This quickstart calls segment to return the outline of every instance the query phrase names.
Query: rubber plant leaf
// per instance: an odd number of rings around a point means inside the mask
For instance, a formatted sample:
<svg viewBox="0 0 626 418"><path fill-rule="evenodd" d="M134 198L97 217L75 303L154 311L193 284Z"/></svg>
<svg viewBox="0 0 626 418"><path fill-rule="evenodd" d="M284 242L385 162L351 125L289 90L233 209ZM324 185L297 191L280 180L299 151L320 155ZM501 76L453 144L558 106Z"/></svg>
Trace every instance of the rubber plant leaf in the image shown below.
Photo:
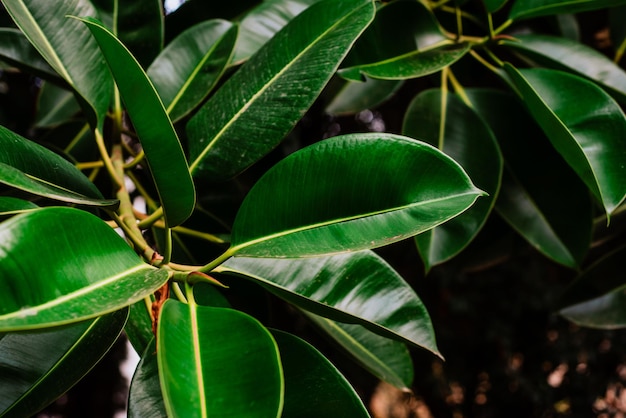
<svg viewBox="0 0 626 418"><path fill-rule="evenodd" d="M429 314L418 296L394 269L371 250L333 256L298 259L268 259L235 257L218 267L215 272L241 276L257 282L271 292L291 303L307 311L337 321L363 325L373 332L423 348L439 355Z"/></svg>
<svg viewBox="0 0 626 418"><path fill-rule="evenodd" d="M413 236L432 228L458 215L470 207L483 192L476 188L462 168L453 160L429 144L398 135L371 133L333 137L293 153L271 168L253 187L243 201L234 222L228 255L259 257L306 257L379 247Z"/></svg>
<svg viewBox="0 0 626 418"><path fill-rule="evenodd" d="M376 8L371 0L350 0L342 1L326 0L316 3L297 16L236 72L209 100L188 123L187 128L191 161L190 168L194 176L215 180L224 180L235 176L260 159L277 146L318 96L333 74L355 40L372 20Z"/></svg>
<svg viewBox="0 0 626 418"><path fill-rule="evenodd" d="M187 162L176 132L154 87L140 65L119 40L96 20L87 18L83 21L92 33L105 57L118 86L120 94L137 135L140 141L153 177L163 209L166 221L169 226L178 226L190 216L195 206L195 188L188 169Z"/></svg>
<svg viewBox="0 0 626 418"><path fill-rule="evenodd" d="M422 92L412 100L405 114L403 125L403 134L423 140L436 147L462 165L477 186L489 194L480 200L469 209L457 217L416 237L418 249L426 270L451 259L467 247L480 231L490 215L499 192L503 166L503 160L496 140L490 128L476 112L455 95L438 89L430 89Z"/></svg>
<svg viewBox="0 0 626 418"><path fill-rule="evenodd" d="M163 397L160 386L157 356L157 351L155 339L153 337L146 346L146 349L142 352L141 357L131 381L128 398L128 418L142 418L146 417L157 418L167 418Z"/></svg>
<svg viewBox="0 0 626 418"><path fill-rule="evenodd" d="M263 418L280 417L283 405L284 381L278 348L269 331L256 320L243 312L226 308L199 306L191 299L188 304L169 299L162 306L157 333L157 356L160 381L168 417L205 417L209 416Z"/></svg>
<svg viewBox="0 0 626 418"><path fill-rule="evenodd" d="M32 416L59 397L85 376L100 360L119 338L129 311L125 308L116 312L93 319L68 326L49 330L6 334L0 340L0 351L2 355L0 359L0 417L21 417Z"/></svg>
<svg viewBox="0 0 626 418"><path fill-rule="evenodd" d="M79 22L68 18L68 16L96 16L97 12L89 0L70 0L56 3L52 8L48 0L7 0L2 3L19 28L48 63L82 98L88 105L87 111L92 128L102 131L103 125L113 92L113 81L101 54L100 49L85 26Z"/></svg>
<svg viewBox="0 0 626 418"><path fill-rule="evenodd" d="M0 57L2 61L14 66L19 69L36 75L47 80L54 80L58 83L65 83L59 76L42 57L20 30L12 28L0 28Z"/></svg>
<svg viewBox="0 0 626 418"><path fill-rule="evenodd" d="M95 216L76 208L44 208L15 216L0 224L0 254L2 258L0 265L0 332L45 328L77 322L118 310L135 302L152 293L167 281L168 273L145 264L116 232Z"/></svg>
<svg viewBox="0 0 626 418"><path fill-rule="evenodd" d="M217 19L206 21L191 27L173 40L156 58L147 70L147 74L154 85L172 120L176 121L187 115L203 101L216 85L230 60L237 37L238 27L227 21Z"/></svg>
<svg viewBox="0 0 626 418"><path fill-rule="evenodd" d="M73 92L64 88L58 86L50 82L44 82L40 89L37 101L37 106L35 124L38 127L43 127L48 128L60 125L71 121L80 111L80 106Z"/></svg>
<svg viewBox="0 0 626 418"><path fill-rule="evenodd" d="M591 82L571 74L549 69L518 69L505 62L504 68L530 113L544 131L556 149L580 177L602 205L609 216L623 200L626 194L626 144L623 140L626 135L626 119L619 105L603 90Z"/></svg>
<svg viewBox="0 0 626 418"><path fill-rule="evenodd" d="M280 351L285 381L285 403L282 418L348 417L355 418L361 417L366 418L370 416L362 401L354 389L336 367L314 347L300 338L288 333L276 330L271 331Z"/></svg>
<svg viewBox="0 0 626 418"><path fill-rule="evenodd" d="M126 336L138 355L142 355L154 335L152 327L152 320L149 309L153 306L146 304L146 300L141 300L129 306L129 317L124 330Z"/></svg>
<svg viewBox="0 0 626 418"><path fill-rule="evenodd" d="M1 217L13 215L37 209L39 208L37 205L29 201L24 200L17 198L6 196L0 196L0 215Z"/></svg>
<svg viewBox="0 0 626 418"><path fill-rule="evenodd" d="M366 76L365 81L347 81L337 94L327 106L324 112L334 115L342 116L355 114L362 111L375 108L395 95L404 84L404 80L383 80L368 78Z"/></svg>
<svg viewBox="0 0 626 418"><path fill-rule="evenodd" d="M509 18L513 20L518 20L530 18L568 13L575 13L593 10L609 8L626 4L625 0L577 0L573 1L567 0L515 0L509 13Z"/></svg>
<svg viewBox="0 0 626 418"><path fill-rule="evenodd" d="M514 95L502 91L479 89L465 89L473 106L494 132L504 157L505 167L502 184L496 205L496 210L508 224L536 249L554 261L571 268L578 268L586 255L591 241L592 219L592 200L584 184L553 147L538 126Z"/></svg>

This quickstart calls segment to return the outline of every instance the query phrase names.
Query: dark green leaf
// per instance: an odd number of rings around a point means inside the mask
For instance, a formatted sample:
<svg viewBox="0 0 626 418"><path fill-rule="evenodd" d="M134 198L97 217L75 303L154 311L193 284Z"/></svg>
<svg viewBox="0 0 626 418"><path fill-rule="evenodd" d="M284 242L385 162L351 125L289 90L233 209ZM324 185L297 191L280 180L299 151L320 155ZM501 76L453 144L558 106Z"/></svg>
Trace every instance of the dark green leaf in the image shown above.
<svg viewBox="0 0 626 418"><path fill-rule="evenodd" d="M152 328L152 321L149 309L151 309L151 304L147 305L145 299L136 302L129 307L129 317L124 329L126 336L138 355L142 355L154 335Z"/></svg>
<svg viewBox="0 0 626 418"><path fill-rule="evenodd" d="M422 139L436 147L459 163L467 172L477 186L488 193L488 196L478 201L469 209L457 217L416 237L418 248L426 270L455 256L471 242L481 229L490 214L499 191L503 165L502 157L496 141L491 130L475 111L462 102L459 97L450 93L445 94L438 89L424 91L414 98L405 114L403 128L403 134Z"/></svg>
<svg viewBox="0 0 626 418"><path fill-rule="evenodd" d="M198 306L192 299L188 305L169 298L163 305L157 331L157 353L160 381L168 416L189 418L210 416L262 418L279 417L282 409L284 385L278 348L269 331L256 320L242 312L230 309Z"/></svg>
<svg viewBox="0 0 626 418"><path fill-rule="evenodd" d="M167 418L159 378L156 343L153 337L141 355L141 359L136 369L132 379L129 391L128 404L128 418Z"/></svg>
<svg viewBox="0 0 626 418"><path fill-rule="evenodd" d="M230 59L237 36L237 27L224 20L210 20L192 27L173 40L159 55L147 70L147 74L153 83L172 120L178 120L189 113L203 101L221 77Z"/></svg>
<svg viewBox="0 0 626 418"><path fill-rule="evenodd" d="M38 206L31 202L16 198L3 196L0 196L0 216L10 215L32 210L38 208Z"/></svg>
<svg viewBox="0 0 626 418"><path fill-rule="evenodd" d="M372 20L375 8L372 0L350 0L342 1L326 0L315 4L296 17L228 80L188 123L187 129L191 159L190 169L195 176L203 176L215 180L233 177L268 153L282 140L313 102L334 72L354 41Z"/></svg>
<svg viewBox="0 0 626 418"><path fill-rule="evenodd" d="M16 216L0 224L0 254L4 255L0 268L0 331L25 330L48 327L76 322L114 311L134 303L162 286L169 277L165 270L157 270L143 262L117 233L98 218L86 212L69 208L45 208Z"/></svg>
<svg viewBox="0 0 626 418"><path fill-rule="evenodd" d="M37 127L49 127L59 125L70 120L74 116L79 113L80 107L73 93L67 90L50 83L44 83L40 90L37 103L37 111L35 123Z"/></svg>
<svg viewBox="0 0 626 418"><path fill-rule="evenodd" d="M104 355L118 338L126 320L128 311L124 309L108 315L69 326L45 331L7 334L0 341L0 417L24 417L33 415L67 391L86 374Z"/></svg>
<svg viewBox="0 0 626 418"><path fill-rule="evenodd" d="M438 354L433 330L429 315L420 299L402 277L381 258L371 251L363 251L328 257L297 259L267 259L234 257L216 269L216 272L240 275L258 282L271 292L303 309L336 321L361 324L374 332L424 348Z"/></svg>
<svg viewBox="0 0 626 418"><path fill-rule="evenodd" d="M625 0L515 0L509 14L509 19L518 20L536 17L566 13L575 13L592 10L607 8L625 4Z"/></svg>
<svg viewBox="0 0 626 418"><path fill-rule="evenodd" d="M59 76L48 64L20 30L11 28L0 28L0 60L27 72L31 72L45 79L55 80L59 82L62 80Z"/></svg>
<svg viewBox="0 0 626 418"><path fill-rule="evenodd" d="M125 47L106 29L93 19L82 20L89 28L100 46L118 86L122 98L144 151L154 179L168 225L175 226L187 219L193 211L195 203L195 191L184 154L177 135L164 107L149 79L138 63Z"/></svg>
<svg viewBox="0 0 626 418"><path fill-rule="evenodd" d="M101 132L113 89L113 83L99 48L87 29L79 22L66 16L96 16L96 10L89 0L74 0L58 2L51 8L49 0L4 0L3 4L17 25L48 63L69 85L73 87L90 107L90 123Z"/></svg>
<svg viewBox="0 0 626 418"><path fill-rule="evenodd" d="M327 113L335 115L343 115L354 114L367 109L371 109L376 107L390 98L401 88L404 82L400 80L392 80L394 81L371 79L366 77L365 81L351 82L347 82L327 106L325 110Z"/></svg>
<svg viewBox="0 0 626 418"><path fill-rule="evenodd" d="M504 4L506 4L507 0L483 0L483 2L488 12L493 13L500 9Z"/></svg>
<svg viewBox="0 0 626 418"><path fill-rule="evenodd" d="M403 136L382 134L354 134L327 139L290 155L269 170L253 187L243 202L233 225L230 254L258 257L292 257L311 256L379 247L410 237L434 227L465 211L483 192L474 187L462 168L454 161L430 145Z"/></svg>
<svg viewBox="0 0 626 418"><path fill-rule="evenodd" d="M282 418L289 418L350 417L354 418L370 416L358 395L342 374L318 351L312 346L303 340L293 335L275 330L271 331L279 347L285 379L285 403Z"/></svg>
<svg viewBox="0 0 626 418"><path fill-rule="evenodd" d="M593 83L579 77L559 71L546 69L528 69L518 70L509 64L505 64L504 68L514 84L532 116L542 128L554 146L601 203L609 216L622 201L626 193L626 144L623 140L626 136L626 118L617 103L605 92Z"/></svg>

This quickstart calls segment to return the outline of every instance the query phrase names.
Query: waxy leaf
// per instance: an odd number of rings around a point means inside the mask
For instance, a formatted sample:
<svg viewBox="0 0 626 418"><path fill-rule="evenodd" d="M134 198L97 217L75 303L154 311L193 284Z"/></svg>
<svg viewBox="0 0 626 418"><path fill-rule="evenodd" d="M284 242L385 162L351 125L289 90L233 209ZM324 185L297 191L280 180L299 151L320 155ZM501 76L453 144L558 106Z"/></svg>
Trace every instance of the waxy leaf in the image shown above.
<svg viewBox="0 0 626 418"><path fill-rule="evenodd" d="M4 196L0 196L0 216L10 215L32 210L38 208L38 206L31 202L17 198Z"/></svg>
<svg viewBox="0 0 626 418"><path fill-rule="evenodd" d="M356 392L342 374L337 370L333 364L311 345L298 337L278 330L271 330L280 350L285 382L285 404L281 417L287 418L351 417L349 418L369 417L367 410Z"/></svg>
<svg viewBox="0 0 626 418"><path fill-rule="evenodd" d="M48 0L4 0L3 4L17 25L52 68L89 104L89 114L91 126L101 131L113 90L113 82L98 46L84 25L66 16L96 16L96 10L89 0L72 0L56 2L53 8Z"/></svg>
<svg viewBox="0 0 626 418"><path fill-rule="evenodd" d="M0 254L2 258L0 265L0 332L41 328L73 323L114 311L131 304L152 293L168 280L168 272L157 270L143 262L117 233L98 218L86 212L70 208L44 208L16 216L0 224Z"/></svg>
<svg viewBox="0 0 626 418"><path fill-rule="evenodd" d="M596 328L611 329L626 327L626 281L623 274L624 259L626 255L626 247L621 247L601 259L592 265L577 278L566 290L560 301L561 308L559 313L571 321L583 326Z"/></svg>
<svg viewBox="0 0 626 418"><path fill-rule="evenodd" d="M335 115L345 115L354 114L367 109L371 109L376 107L390 98L401 88L405 81L397 80L385 80L371 79L366 77L365 81L352 82L348 81L342 88L328 105L325 110L327 113Z"/></svg>
<svg viewBox="0 0 626 418"><path fill-rule="evenodd" d="M198 306L192 299L188 305L169 298L164 304L161 311L157 334L157 352L159 373L167 414L171 417L240 417L258 418L280 417L283 405L284 384L278 348L270 333L255 319L242 312L230 309Z"/></svg>
<svg viewBox="0 0 626 418"><path fill-rule="evenodd" d="M532 116L542 128L556 149L579 176L603 206L608 216L622 202L626 194L626 166L623 162L626 158L626 118L618 105L609 95L596 85L577 76L555 70L543 69L525 69L519 70L506 63L504 69L514 84Z"/></svg>
<svg viewBox="0 0 626 418"><path fill-rule="evenodd" d="M403 126L403 134L423 140L438 148L463 166L476 185L488 193L487 197L481 199L469 209L457 217L416 237L416 242L426 270L455 256L467 246L479 232L490 214L499 191L503 165L502 156L492 132L478 114L460 100L457 96L450 93L443 93L441 89L425 90L414 98L405 114Z"/></svg>
<svg viewBox="0 0 626 418"><path fill-rule="evenodd" d="M163 397L160 386L156 343L153 337L141 355L141 359L136 369L131 382L129 390L128 403L128 418L142 418L146 417L155 418L167 418Z"/></svg>
<svg viewBox="0 0 626 418"><path fill-rule="evenodd" d="M332 338L360 364L378 378L402 389L407 389L411 387L413 380L413 364L410 354L406 345L398 341L383 337L370 331L361 325L337 322L305 311L307 317L328 335Z"/></svg>
<svg viewBox="0 0 626 418"><path fill-rule="evenodd" d="M351 0L341 1L327 0L318 2L297 16L247 62L218 90L190 121L187 127L191 160L190 169L193 175L215 180L224 180L236 175L271 151L286 135L318 96L355 40L372 20L375 8L372 0Z"/></svg>
<svg viewBox="0 0 626 418"><path fill-rule="evenodd" d="M575 13L592 10L608 8L625 4L626 0L533 0L515 0L509 14L509 19L518 20L542 16L553 15L567 13Z"/></svg>
<svg viewBox="0 0 626 418"><path fill-rule="evenodd" d="M483 0L483 2L488 12L493 13L500 9L504 4L506 4L507 0Z"/></svg>
<svg viewBox="0 0 626 418"><path fill-rule="evenodd" d="M32 416L66 392L95 366L117 340L122 330L128 314L127 308L89 321L44 331L7 334L0 338L0 413L0 417L21 417Z"/></svg>
<svg viewBox="0 0 626 418"><path fill-rule="evenodd" d="M195 189L188 168L186 159L176 133L164 107L149 79L137 61L112 33L91 18L82 21L89 27L102 51L112 72L129 115L142 146L156 186L168 226L175 226L180 224L190 216L195 206Z"/></svg>
<svg viewBox="0 0 626 418"><path fill-rule="evenodd" d="M80 106L72 92L67 90L48 82L43 84L40 90L37 102L37 111L35 123L37 127L49 127L56 126L69 121L73 117L78 114L80 110Z"/></svg>
<svg viewBox="0 0 626 418"><path fill-rule="evenodd" d="M171 119L175 121L186 115L203 101L221 77L230 59L237 36L237 27L226 20L210 20L194 26L184 32L172 41L157 57L147 70L147 74L153 83Z"/></svg>
<svg viewBox="0 0 626 418"><path fill-rule="evenodd" d="M434 227L465 211L483 192L473 186L468 176L456 162L428 144L399 135L374 133L346 135L328 139L291 154L273 167L258 181L245 198L234 221L229 252L241 256L264 257L304 257L379 247L410 237Z"/></svg>
<svg viewBox="0 0 626 418"><path fill-rule="evenodd" d="M149 311L152 307L152 298L149 298L151 302L147 304L145 299L139 301L129 306L129 317L125 326L124 331L130 343L140 357L154 336L152 325L152 320Z"/></svg>
<svg viewBox="0 0 626 418"><path fill-rule="evenodd" d="M428 49L415 51L379 62L342 69L338 71L339 75L348 80L359 81L363 81L365 76L375 78L389 80L402 80L421 77L435 73L451 65L465 55L470 49L470 45L466 43L451 43L447 42L442 45L438 45Z"/></svg>
<svg viewBox="0 0 626 418"><path fill-rule="evenodd" d="M376 333L422 347L439 355L429 315L420 299L400 275L381 258L370 250L327 257L296 259L268 259L235 257L218 267L214 272L238 275L256 281L269 291L303 309L336 321L361 324Z"/></svg>
<svg viewBox="0 0 626 418"><path fill-rule="evenodd" d="M598 83L609 90L619 102L626 103L626 72L602 53L582 43L561 37L533 34L516 36L516 41L503 39L502 43L515 51L539 64L556 69L572 72L590 79Z"/></svg>
<svg viewBox="0 0 626 418"><path fill-rule="evenodd" d="M45 79L49 79L62 82L62 80L57 73L53 70L32 45L20 30L11 28L0 28L0 60L27 72L31 72Z"/></svg>
<svg viewBox="0 0 626 418"><path fill-rule="evenodd" d="M592 200L584 184L551 145L537 124L514 96L500 91L490 90L467 89L466 92L474 108L489 125L495 134L504 157L506 168L496 206L498 213L525 239L534 247L552 260L572 268L577 268L583 260L590 244L592 223Z"/></svg>

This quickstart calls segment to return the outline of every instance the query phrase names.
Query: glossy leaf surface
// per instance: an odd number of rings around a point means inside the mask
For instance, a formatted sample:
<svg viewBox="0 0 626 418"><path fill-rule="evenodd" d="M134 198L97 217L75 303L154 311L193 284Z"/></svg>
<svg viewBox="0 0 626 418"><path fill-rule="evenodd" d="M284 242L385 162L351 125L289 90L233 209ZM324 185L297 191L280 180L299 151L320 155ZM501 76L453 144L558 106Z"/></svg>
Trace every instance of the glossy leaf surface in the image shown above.
<svg viewBox="0 0 626 418"><path fill-rule="evenodd" d="M8 334L0 338L0 408L0 417L21 417L32 416L59 397L83 377L105 354L119 337L128 313L127 308L122 310L88 321L61 328L44 331Z"/></svg>
<svg viewBox="0 0 626 418"><path fill-rule="evenodd" d="M618 105L608 94L592 83L579 77L558 71L545 69L530 69L518 70L506 63L504 68L518 90L528 109L558 151L579 176L602 204L608 215L622 202L626 193L626 165L622 164L626 157L626 144L623 140L626 135L626 118Z"/></svg>
<svg viewBox="0 0 626 418"><path fill-rule="evenodd" d="M617 65L605 55L594 49L581 43L562 37L533 34L515 36L518 41L502 40L503 44L538 63L553 68L575 73L595 81L609 90L622 103L626 102L626 72Z"/></svg>
<svg viewBox="0 0 626 418"><path fill-rule="evenodd" d="M5 196L0 196L0 216L12 215L27 211L33 210L38 208L38 206L31 202L17 198Z"/></svg>
<svg viewBox="0 0 626 418"><path fill-rule="evenodd" d="M357 113L366 109L372 109L389 99L397 92L404 83L402 80L382 80L366 78L366 81L351 82L347 82L325 109L327 113L335 115L344 115Z"/></svg>
<svg viewBox="0 0 626 418"><path fill-rule="evenodd" d="M592 265L577 278L566 290L560 302L561 309L559 313L574 323L588 327L611 329L626 327L626 294L625 290L626 282L622 274L626 249L622 246L601 259Z"/></svg>
<svg viewBox="0 0 626 418"><path fill-rule="evenodd" d="M465 43L452 44L448 43L442 45L424 50L419 50L383 61L339 70L338 74L347 79L355 81L363 80L364 76L375 78L390 80L401 80L421 77L435 73L459 60L470 50L470 45Z"/></svg>
<svg viewBox="0 0 626 418"><path fill-rule="evenodd" d="M305 311L308 318L333 339L359 363L376 377L399 388L406 389L411 387L413 380L413 363L406 345L398 341L383 337L370 331L361 325L357 324L348 324L331 320Z"/></svg>
<svg viewBox="0 0 626 418"><path fill-rule="evenodd" d="M473 186L469 178L457 163L428 144L402 136L382 134L358 134L334 137L293 153L270 169L252 188L241 205L233 226L230 252L242 256L269 257L303 257L373 248L392 243L428 230L456 216L471 206L482 192Z"/></svg>
<svg viewBox="0 0 626 418"><path fill-rule="evenodd" d="M178 120L189 113L202 102L216 84L223 73L230 59L237 36L237 27L225 20L210 20L194 26L175 38L157 57L147 70L147 74L153 83L172 120Z"/></svg>
<svg viewBox="0 0 626 418"><path fill-rule="evenodd" d="M35 123L37 127L49 127L56 126L69 121L72 117L80 112L80 107L72 91L61 88L49 82L43 84L40 90L37 102L37 113Z"/></svg>
<svg viewBox="0 0 626 418"><path fill-rule="evenodd" d="M167 416L160 386L156 343L153 337L141 355L141 359L138 364L132 379L130 386L128 400L128 418L142 418L146 417L157 418L166 418Z"/></svg>
<svg viewBox="0 0 626 418"><path fill-rule="evenodd" d="M173 226L179 225L190 216L195 204L195 189L188 169L187 162L177 135L164 107L149 79L139 64L124 46L106 29L96 21L87 19L82 21L89 27L100 46L118 86L122 98L144 151L151 170L168 225Z"/></svg>
<svg viewBox="0 0 626 418"><path fill-rule="evenodd" d="M96 10L89 0L72 0L55 3L55 7L50 7L50 2L46 0L7 0L2 3L17 25L53 69L70 85L78 92L91 108L90 121L93 127L101 128L109 105L113 87L112 79L96 43L85 26L78 21L67 18L70 16L96 16Z"/></svg>
<svg viewBox="0 0 626 418"><path fill-rule="evenodd" d="M0 28L0 58L4 61L22 70L36 74L45 79L51 79L61 81L59 75L53 70L32 45L20 30L11 28Z"/></svg>
<svg viewBox="0 0 626 418"><path fill-rule="evenodd" d="M0 254L4 255L0 267L0 331L24 330L54 326L76 322L114 311L133 303L158 289L168 278L167 272L146 265L116 232L98 218L86 212L69 208L45 208L16 216L0 224Z"/></svg>
<svg viewBox="0 0 626 418"><path fill-rule="evenodd" d="M148 309L152 307L147 305L145 300L140 300L129 306L129 317L125 326L124 331L129 341L137 354L141 356L154 336L152 328L152 320Z"/></svg>
<svg viewBox="0 0 626 418"><path fill-rule="evenodd" d="M194 175L215 180L223 180L236 175L268 153L282 140L313 102L333 74L354 41L372 20L375 8L372 0L351 0L339 2L327 0L315 4L297 16L224 84L190 121L187 127L191 160L190 169Z"/></svg>
<svg viewBox="0 0 626 418"><path fill-rule="evenodd" d="M163 304L157 334L157 352L160 380L168 416L189 418L210 416L264 418L280 416L283 404L284 383L278 348L269 331L256 320L242 312L230 309L199 306L192 301L188 304L169 299Z"/></svg>
<svg viewBox="0 0 626 418"><path fill-rule="evenodd" d="M515 20L525 19L534 17L560 14L565 13L573 13L606 8L617 6L625 4L625 0L576 0L572 1L568 0L515 0L509 14L509 18Z"/></svg>
<svg viewBox="0 0 626 418"><path fill-rule="evenodd" d="M425 90L414 98L405 114L403 126L403 133L408 136L419 138L437 147L460 164L467 172L477 186L489 194L485 197L480 199L469 209L457 217L416 237L416 242L426 270L455 256L467 246L479 232L490 214L499 191L503 165L502 157L496 141L490 129L475 111L462 102L460 98L450 93L444 93L439 89Z"/></svg>
<svg viewBox="0 0 626 418"><path fill-rule="evenodd" d="M296 336L276 330L271 331L277 343L280 351L285 381L285 403L282 418L348 417L354 418L363 417L369 417L367 410L356 392L338 369L316 349L308 343Z"/></svg>
<svg viewBox="0 0 626 418"><path fill-rule="evenodd" d="M512 227L534 247L552 260L572 268L577 268L583 260L590 244L592 212L591 198L584 184L551 145L539 127L513 95L493 90L468 89L467 93L474 107L495 133L506 164L502 185L495 209Z"/></svg>
<svg viewBox="0 0 626 418"><path fill-rule="evenodd" d="M360 324L377 333L422 347L438 354L433 330L429 315L420 299L402 277L381 258L371 251L364 251L328 257L297 259L263 259L234 257L214 271L223 273L241 275L256 281L278 296L303 309L337 321Z"/></svg>

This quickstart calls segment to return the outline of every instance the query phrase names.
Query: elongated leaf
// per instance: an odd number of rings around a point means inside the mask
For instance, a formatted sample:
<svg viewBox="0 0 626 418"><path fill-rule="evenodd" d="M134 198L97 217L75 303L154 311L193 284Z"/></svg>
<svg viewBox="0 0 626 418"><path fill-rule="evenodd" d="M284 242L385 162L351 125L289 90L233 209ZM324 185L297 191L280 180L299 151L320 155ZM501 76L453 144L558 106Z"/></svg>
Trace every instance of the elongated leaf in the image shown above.
<svg viewBox="0 0 626 418"><path fill-rule="evenodd" d="M316 349L308 343L293 335L273 329L272 333L280 350L285 379L285 403L282 418L348 417L354 418L370 416L358 395L342 374Z"/></svg>
<svg viewBox="0 0 626 418"><path fill-rule="evenodd" d="M153 83L172 120L178 120L189 113L203 101L216 84L223 73L231 57L237 36L237 27L225 20L210 20L194 26L175 38L157 57L147 70L147 74Z"/></svg>
<svg viewBox="0 0 626 418"><path fill-rule="evenodd" d="M124 329L124 331L129 341L139 356L141 356L150 342L154 335L152 328L152 320L148 310L153 306L146 304L145 300L140 300L129 306L129 317Z"/></svg>
<svg viewBox="0 0 626 418"><path fill-rule="evenodd" d="M354 41L372 20L375 8L372 0L353 0L341 1L327 0L316 3L296 17L228 80L190 121L187 127L191 160L190 168L194 176L203 176L215 180L226 179L239 173L265 155L279 143L310 106L331 77Z"/></svg>
<svg viewBox="0 0 626 418"><path fill-rule="evenodd" d="M71 0L55 3L53 8L48 0L7 0L2 3L17 25L48 63L68 84L72 86L90 107L90 124L101 131L113 89L112 79L102 58L100 50L87 29L80 22L67 18L67 16L96 16L96 10L89 0Z"/></svg>
<svg viewBox="0 0 626 418"><path fill-rule="evenodd" d="M50 83L44 83L40 90L37 103L37 113L35 123L37 127L49 127L56 126L69 121L75 115L79 113L80 107L73 93L67 90Z"/></svg>
<svg viewBox="0 0 626 418"><path fill-rule="evenodd" d="M451 159L428 144L405 137L389 134L356 134L331 138L292 154L270 169L255 185L244 200L233 225L230 253L242 256L265 257L294 257L311 256L379 247L421 233L446 221L470 207L482 192L474 187L462 168Z"/></svg>
<svg viewBox="0 0 626 418"><path fill-rule="evenodd" d="M57 73L53 70L32 45L20 30L11 28L0 28L0 60L12 65L27 72L31 72L45 79L51 79L61 82L62 80Z"/></svg>
<svg viewBox="0 0 626 418"><path fill-rule="evenodd" d="M453 94L445 94L439 89L424 91L414 98L405 114L403 129L405 135L422 139L438 148L463 166L477 186L486 191L488 196L480 200L464 213L440 226L417 236L416 241L426 270L455 256L471 242L481 229L491 212L500 188L500 183L503 167L503 162L499 148L491 130L474 111Z"/></svg>
<svg viewBox="0 0 626 418"><path fill-rule="evenodd" d="M155 269L142 261L119 235L98 218L86 212L69 208L45 208L16 216L0 224L0 254L2 258L0 265L0 332L48 327L76 322L117 310L133 303L158 289L168 278L167 272Z"/></svg>
<svg viewBox="0 0 626 418"><path fill-rule="evenodd" d="M465 55L470 49L470 45L465 43L446 43L424 50L419 50L379 62L352 67L339 70L338 74L349 80L358 81L364 81L364 76L375 78L389 80L402 80L421 77L435 73L451 65Z"/></svg>
<svg viewBox="0 0 626 418"><path fill-rule="evenodd" d="M502 40L503 44L538 63L549 67L575 73L588 78L607 88L620 103L626 103L626 72L603 54L581 43L562 37L532 34L517 36L517 41Z"/></svg>
<svg viewBox="0 0 626 418"><path fill-rule="evenodd" d="M466 92L475 109L489 125L495 134L505 159L506 167L500 192L495 209L512 227L534 247L552 260L572 268L577 268L583 260L590 243L592 220L592 204L590 196L582 182L551 145L539 127L513 95L493 90L467 89Z"/></svg>
<svg viewBox="0 0 626 418"><path fill-rule="evenodd" d="M283 404L284 383L277 345L268 330L253 318L239 311L230 309L199 306L192 301L187 305L169 298L163 305L157 332L157 352L160 381L168 416L189 418L206 416L265 418L280 416Z"/></svg>
<svg viewBox="0 0 626 418"><path fill-rule="evenodd" d="M586 270L567 288L560 302L561 309L559 313L571 321L584 326L597 328L612 329L626 327L626 294L624 290L626 286L626 281L623 276L624 258L626 254L626 247L622 246L601 259Z"/></svg>
<svg viewBox="0 0 626 418"><path fill-rule="evenodd" d="M513 5L509 13L509 19L518 20L541 16L553 15L564 13L576 13L591 10L602 9L622 5L626 3L624 0L576 0L572 1L568 0L516 0Z"/></svg>
<svg viewBox="0 0 626 418"><path fill-rule="evenodd" d="M383 80L371 79L366 77L365 81L351 82L347 82L328 105L325 110L327 113L335 115L343 115L354 114L364 110L374 108L391 98L403 85L405 81L397 80Z"/></svg>
<svg viewBox="0 0 626 418"><path fill-rule="evenodd" d="M156 342L153 337L140 357L142 358L137 366L130 385L128 401L128 418L142 418L146 417L157 418L167 418L166 412L160 385L158 367Z"/></svg>
<svg viewBox="0 0 626 418"><path fill-rule="evenodd" d="M428 313L419 298L407 283L381 258L371 251L364 251L328 257L297 259L266 259L234 257L214 271L222 273L240 275L258 282L270 291L282 298L306 310L333 320L363 325L374 332L424 348L438 354L434 334Z"/></svg>
<svg viewBox="0 0 626 418"><path fill-rule="evenodd" d="M101 48L117 84L122 98L144 151L151 170L168 225L175 226L187 219L194 209L195 201L195 189L190 175L185 157L177 135L164 107L149 79L138 63L125 47L106 29L93 19L82 20L90 29Z"/></svg>
<svg viewBox="0 0 626 418"><path fill-rule="evenodd" d="M378 378L399 388L406 389L411 387L413 380L413 364L407 346L401 342L380 336L357 324L349 324L337 322L305 311L307 317L338 343L344 349L360 364Z"/></svg>
<svg viewBox="0 0 626 418"><path fill-rule="evenodd" d="M0 126L0 162L32 177L60 188L69 190L91 198L102 199L102 195L92 182L73 165L58 155L47 149L12 132L4 127Z"/></svg>
<svg viewBox="0 0 626 418"><path fill-rule="evenodd" d="M31 202L16 198L3 196L0 196L0 216L3 216L32 210L38 208L38 206Z"/></svg>
<svg viewBox="0 0 626 418"><path fill-rule="evenodd" d="M258 5L248 13L240 23L240 33L237 40L236 49L233 58L233 63L239 63L248 59L255 53L277 33L281 29L291 21L296 16L306 9L306 8L321 0L290 0L286 2L283 0L266 0Z"/></svg>
<svg viewBox="0 0 626 418"><path fill-rule="evenodd" d="M626 119L621 109L610 96L591 82L570 74L548 69L530 69L518 70L509 64L505 64L504 68L516 87L531 114L544 131L554 146L602 204L608 215L623 201L626 191L626 144L623 140L626 135Z"/></svg>
<svg viewBox="0 0 626 418"><path fill-rule="evenodd" d="M0 339L0 413L0 417L24 417L33 415L67 391L86 374L99 361L115 342L121 333L128 314L127 308L110 314L88 321L61 328L44 331L8 334Z"/></svg>

